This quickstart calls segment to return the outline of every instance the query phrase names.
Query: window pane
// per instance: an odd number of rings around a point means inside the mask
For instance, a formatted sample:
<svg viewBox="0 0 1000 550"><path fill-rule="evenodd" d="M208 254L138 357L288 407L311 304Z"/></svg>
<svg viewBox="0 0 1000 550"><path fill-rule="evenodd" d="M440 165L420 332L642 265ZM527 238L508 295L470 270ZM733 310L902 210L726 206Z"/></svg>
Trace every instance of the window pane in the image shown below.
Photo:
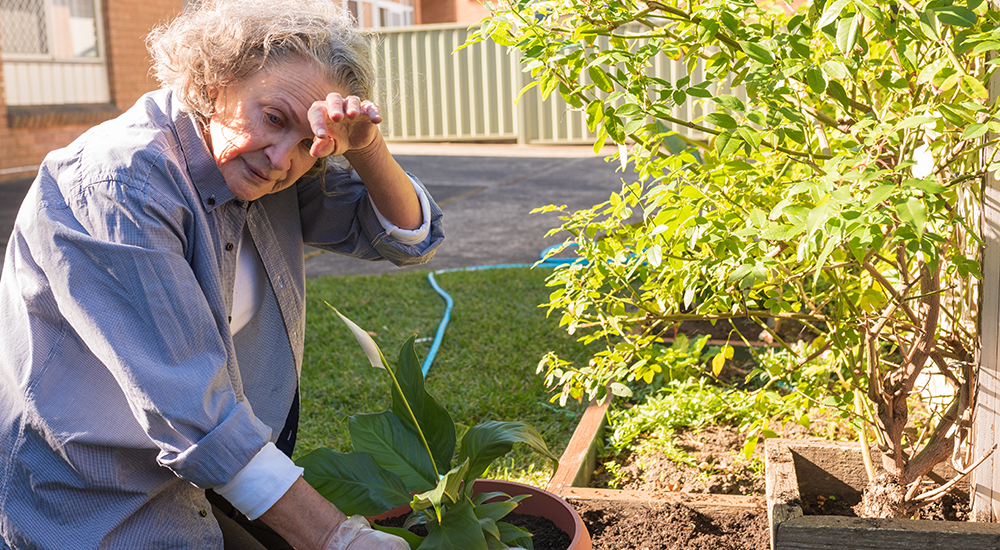
<svg viewBox="0 0 1000 550"><path fill-rule="evenodd" d="M58 57L98 57L97 32L94 4L94 0L53 0L53 41L54 55Z"/></svg>
<svg viewBox="0 0 1000 550"><path fill-rule="evenodd" d="M0 0L0 45L4 54L48 54L44 4L42 0Z"/></svg>
<svg viewBox="0 0 1000 550"><path fill-rule="evenodd" d="M346 3L351 14L358 23L360 25L361 18L358 3L354 0L350 0Z"/></svg>

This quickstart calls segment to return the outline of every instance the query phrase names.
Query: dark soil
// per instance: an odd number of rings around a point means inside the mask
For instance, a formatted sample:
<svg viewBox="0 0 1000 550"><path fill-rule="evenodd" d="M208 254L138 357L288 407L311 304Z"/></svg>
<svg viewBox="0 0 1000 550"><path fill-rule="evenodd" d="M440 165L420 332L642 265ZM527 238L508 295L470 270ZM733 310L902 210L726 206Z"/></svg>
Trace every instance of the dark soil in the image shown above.
<svg viewBox="0 0 1000 550"><path fill-rule="evenodd" d="M970 513L969 496L963 492L956 491L945 495L942 499L919 509L915 519L953 521L970 521L971 517ZM856 517L855 507L859 499L857 495L805 495L799 504L802 508L805 515L828 515Z"/></svg>
<svg viewBox="0 0 1000 550"><path fill-rule="evenodd" d="M697 467L671 460L661 451L657 450L649 454L623 453L614 460L620 465L622 475L614 488L635 490L722 494L763 495L765 490L765 481L762 470L763 443L758 446L754 454L755 461L749 461L744 458L741 451L745 436L734 427L722 426L711 426L698 430L684 430L675 434L675 444L696 459ZM591 486L597 488L608 488L614 477L601 464L592 479Z"/></svg>
<svg viewBox="0 0 1000 550"><path fill-rule="evenodd" d="M767 514L765 510L710 517L678 504L670 503L630 503L621 501L601 502L569 500L582 518L591 536L594 550L767 550L770 544Z"/></svg>

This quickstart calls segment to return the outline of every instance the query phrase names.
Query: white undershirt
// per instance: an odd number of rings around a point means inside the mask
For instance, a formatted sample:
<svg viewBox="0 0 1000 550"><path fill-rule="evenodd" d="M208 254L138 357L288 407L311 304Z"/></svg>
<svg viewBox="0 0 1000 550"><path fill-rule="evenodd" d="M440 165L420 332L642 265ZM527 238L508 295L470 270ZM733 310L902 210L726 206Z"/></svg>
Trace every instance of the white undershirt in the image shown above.
<svg viewBox="0 0 1000 550"><path fill-rule="evenodd" d="M213 488L217 493L225 498L235 507L251 519L256 519L274 504L304 472L270 441L257 455L226 484ZM248 225L244 227L237 250L237 266L234 284L231 333L235 335L256 315L264 298L266 287L266 272L261 258L252 241ZM422 224L418 229L412 230L401 229L386 219L372 202L377 217L389 237L405 245L417 245L426 241L430 233L430 204L420 187L413 181L422 212Z"/></svg>

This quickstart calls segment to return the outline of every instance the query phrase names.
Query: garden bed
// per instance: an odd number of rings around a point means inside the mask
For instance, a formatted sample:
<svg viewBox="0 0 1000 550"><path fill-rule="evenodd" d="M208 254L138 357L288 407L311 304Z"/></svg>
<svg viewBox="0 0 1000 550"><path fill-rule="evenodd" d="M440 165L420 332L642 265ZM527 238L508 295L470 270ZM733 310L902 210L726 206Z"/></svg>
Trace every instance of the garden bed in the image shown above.
<svg viewBox="0 0 1000 550"><path fill-rule="evenodd" d="M627 550L632 548L694 550L729 548L736 550L765 550L768 546L768 533L765 501L763 496L590 488L590 483L597 465L597 451L606 423L607 404L592 403L587 409L561 459L558 469L546 489L564 498L574 506L590 532L595 550L604 549Z"/></svg>
<svg viewBox="0 0 1000 550"><path fill-rule="evenodd" d="M1000 548L1000 525L959 521L860 518L834 515L804 515L804 504L833 500L848 508L860 500L860 491L867 481L859 444L827 441L772 439L766 441L767 502L773 550L780 550L876 550L948 549L982 550ZM968 486L959 486L955 495L956 500L968 499ZM951 475L946 471L937 471L936 477L943 480ZM806 512L814 506L806 505Z"/></svg>

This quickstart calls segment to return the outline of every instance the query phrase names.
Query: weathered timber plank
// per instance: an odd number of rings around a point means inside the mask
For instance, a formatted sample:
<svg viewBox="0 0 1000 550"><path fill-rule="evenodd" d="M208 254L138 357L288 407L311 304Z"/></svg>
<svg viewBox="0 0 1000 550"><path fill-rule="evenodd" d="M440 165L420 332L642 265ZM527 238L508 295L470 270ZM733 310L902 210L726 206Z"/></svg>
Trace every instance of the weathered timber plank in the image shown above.
<svg viewBox="0 0 1000 550"><path fill-rule="evenodd" d="M670 503L679 504L710 516L722 514L731 514L746 511L759 511L765 507L765 499L759 496L727 495L692 493L599 489L576 487L567 487L561 496L568 500L580 500L609 502L616 501L640 502L649 504L662 503Z"/></svg>
<svg viewBox="0 0 1000 550"><path fill-rule="evenodd" d="M805 516L787 520L776 527L774 550L1000 550L1000 526L984 523L856 518L833 516Z"/></svg>
<svg viewBox="0 0 1000 550"><path fill-rule="evenodd" d="M596 466L596 449L597 441L606 422L606 412L611 400L607 399L603 404L592 402L587 408L559 462L557 470L547 485L546 490L561 497L565 489L572 486L585 486L589 484L591 476Z"/></svg>
<svg viewBox="0 0 1000 550"><path fill-rule="evenodd" d="M997 441L998 414L1000 407L998 396L1000 389L1000 313L1000 185L992 171L987 171L986 185L983 190L982 219L982 235L984 242L980 312L980 364L977 375L977 396L973 419L975 456L980 457L990 450ZM1000 492L1000 468L996 468L997 457L994 453L973 472L971 505L973 521L996 521L999 516L998 511ZM1000 78L994 74L989 83L991 101L1000 96ZM992 148L983 152L985 158L992 153Z"/></svg>

